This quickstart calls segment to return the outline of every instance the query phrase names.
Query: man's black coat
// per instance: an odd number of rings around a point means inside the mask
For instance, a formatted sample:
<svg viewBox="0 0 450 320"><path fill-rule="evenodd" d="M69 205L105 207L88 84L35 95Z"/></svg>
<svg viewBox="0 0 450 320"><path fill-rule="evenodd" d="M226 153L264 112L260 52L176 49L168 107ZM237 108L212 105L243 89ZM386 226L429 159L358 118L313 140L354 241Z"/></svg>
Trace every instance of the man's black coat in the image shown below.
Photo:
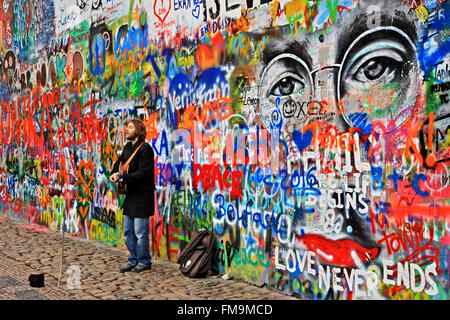
<svg viewBox="0 0 450 320"><path fill-rule="evenodd" d="M123 175L123 182L127 184L127 190L123 206L123 214L131 217L144 218L154 215L154 193L155 189L154 166L154 152L152 148L148 143L144 143L131 161L128 168L128 173ZM134 144L128 142L125 146L119 158L114 164L111 175L119 171L119 164L127 161L138 147L144 140L140 139Z"/></svg>

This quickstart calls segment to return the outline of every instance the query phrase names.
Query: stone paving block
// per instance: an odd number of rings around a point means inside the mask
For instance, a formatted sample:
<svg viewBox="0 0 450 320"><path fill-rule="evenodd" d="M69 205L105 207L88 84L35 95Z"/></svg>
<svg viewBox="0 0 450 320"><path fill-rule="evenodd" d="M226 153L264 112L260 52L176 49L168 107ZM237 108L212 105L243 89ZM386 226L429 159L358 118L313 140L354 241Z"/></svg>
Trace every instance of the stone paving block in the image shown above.
<svg viewBox="0 0 450 320"><path fill-rule="evenodd" d="M18 299L21 300L49 300L47 297L38 292L34 290L25 290L21 291L17 291L12 294Z"/></svg>
<svg viewBox="0 0 450 320"><path fill-rule="evenodd" d="M9 276L0 276L0 288L14 287L18 286L22 286L25 285L21 282Z"/></svg>

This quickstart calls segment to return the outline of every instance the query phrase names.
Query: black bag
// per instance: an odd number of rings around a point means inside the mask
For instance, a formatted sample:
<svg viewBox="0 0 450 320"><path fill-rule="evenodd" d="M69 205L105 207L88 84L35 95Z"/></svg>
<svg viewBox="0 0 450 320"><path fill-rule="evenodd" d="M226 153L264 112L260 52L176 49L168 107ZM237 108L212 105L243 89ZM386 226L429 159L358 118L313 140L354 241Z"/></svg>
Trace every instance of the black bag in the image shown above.
<svg viewBox="0 0 450 320"><path fill-rule="evenodd" d="M43 273L41 274L31 274L29 277L30 286L33 287L44 287L44 275Z"/></svg>
<svg viewBox="0 0 450 320"><path fill-rule="evenodd" d="M195 231L193 237L186 247L182 249L182 250L176 262L180 265L179 269L183 275L194 278L202 277L206 277L211 267L211 262L213 254L214 240L214 234L205 228L203 228Z"/></svg>

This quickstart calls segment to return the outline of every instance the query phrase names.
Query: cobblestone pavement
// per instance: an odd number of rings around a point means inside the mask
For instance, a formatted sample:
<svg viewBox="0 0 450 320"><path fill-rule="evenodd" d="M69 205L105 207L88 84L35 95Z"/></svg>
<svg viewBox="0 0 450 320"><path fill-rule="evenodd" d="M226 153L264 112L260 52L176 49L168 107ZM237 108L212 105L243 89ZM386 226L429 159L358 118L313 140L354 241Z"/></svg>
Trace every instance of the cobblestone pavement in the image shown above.
<svg viewBox="0 0 450 320"><path fill-rule="evenodd" d="M139 273L120 273L117 269L125 263L129 252L124 248L117 248L93 241L65 235L64 259L60 278L61 254L61 234L36 225L31 225L6 217L0 217L0 300L145 300L296 300L297 298L246 283L239 280L225 280L217 276L195 279L185 277L178 271L178 264L154 258L152 260L152 270ZM27 278L32 274L45 274L45 287L41 288L31 287Z"/></svg>

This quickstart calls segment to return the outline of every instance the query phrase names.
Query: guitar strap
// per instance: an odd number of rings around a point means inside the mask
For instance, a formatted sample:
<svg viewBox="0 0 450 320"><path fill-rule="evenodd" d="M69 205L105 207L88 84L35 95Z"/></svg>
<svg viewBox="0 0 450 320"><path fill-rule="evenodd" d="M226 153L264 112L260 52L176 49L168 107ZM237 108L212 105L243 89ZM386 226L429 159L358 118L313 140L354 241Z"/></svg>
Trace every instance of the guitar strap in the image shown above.
<svg viewBox="0 0 450 320"><path fill-rule="evenodd" d="M134 152L131 156L124 164L120 166L120 170L123 172L127 170L129 165L129 164L137 152L144 143L143 141Z"/></svg>

